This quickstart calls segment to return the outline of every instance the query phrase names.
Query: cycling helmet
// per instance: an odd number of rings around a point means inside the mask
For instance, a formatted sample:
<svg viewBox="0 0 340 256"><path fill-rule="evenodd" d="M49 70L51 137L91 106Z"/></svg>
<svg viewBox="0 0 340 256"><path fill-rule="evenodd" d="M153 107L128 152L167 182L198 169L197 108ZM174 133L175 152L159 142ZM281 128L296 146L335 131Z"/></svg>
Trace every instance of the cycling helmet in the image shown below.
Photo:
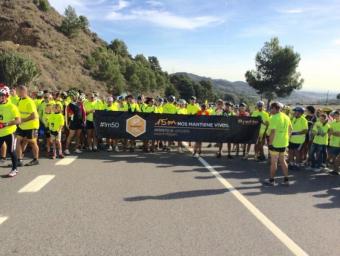
<svg viewBox="0 0 340 256"><path fill-rule="evenodd" d="M78 98L79 96L79 92L78 91L74 89L70 89L68 92L68 94L70 97L74 97Z"/></svg>
<svg viewBox="0 0 340 256"><path fill-rule="evenodd" d="M9 97L10 93L10 91L9 87L4 84L0 84L0 94L5 96L8 97Z"/></svg>
<svg viewBox="0 0 340 256"><path fill-rule="evenodd" d="M172 95L168 97L168 101L171 102L175 102L176 101L176 97Z"/></svg>
<svg viewBox="0 0 340 256"><path fill-rule="evenodd" d="M257 107L263 107L265 103L263 101L259 101L256 103Z"/></svg>

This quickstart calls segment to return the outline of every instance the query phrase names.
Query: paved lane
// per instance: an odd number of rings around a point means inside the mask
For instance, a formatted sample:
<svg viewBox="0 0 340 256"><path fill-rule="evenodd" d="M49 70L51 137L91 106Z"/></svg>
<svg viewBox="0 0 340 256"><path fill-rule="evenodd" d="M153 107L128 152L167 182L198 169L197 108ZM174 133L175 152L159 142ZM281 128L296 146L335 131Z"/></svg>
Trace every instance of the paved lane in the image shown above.
<svg viewBox="0 0 340 256"><path fill-rule="evenodd" d="M39 167L27 168L15 179L0 179L0 216L8 216L7 220L0 225L0 236L1 240L0 255L293 255L290 251L217 181L206 168L188 154L180 155L176 153L139 154L109 154L104 152L83 155L70 164L56 166L54 161L44 160ZM266 190L259 186L258 179L265 173L267 166L236 160L218 160L208 154L207 161L236 187L257 207L299 245L312 255L338 255L339 245L335 241L339 233L339 218L336 213L339 208L334 200L334 206L327 209L315 206L331 202L327 196L313 197L314 194L324 195L325 191L309 188L310 192L298 192L296 187ZM56 175L52 180L36 193L18 193L19 190L40 175ZM328 187L337 186L331 182ZM320 241L328 234L329 238Z"/></svg>

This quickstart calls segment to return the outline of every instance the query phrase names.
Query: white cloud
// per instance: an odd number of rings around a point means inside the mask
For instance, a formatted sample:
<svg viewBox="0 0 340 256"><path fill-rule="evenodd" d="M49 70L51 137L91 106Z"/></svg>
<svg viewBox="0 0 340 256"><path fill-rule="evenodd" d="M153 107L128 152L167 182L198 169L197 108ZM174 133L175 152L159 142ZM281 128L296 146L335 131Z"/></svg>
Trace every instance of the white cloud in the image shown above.
<svg viewBox="0 0 340 256"><path fill-rule="evenodd" d="M295 8L297 9L291 9L281 10L278 12L289 14L299 14L305 12L303 9Z"/></svg>
<svg viewBox="0 0 340 256"><path fill-rule="evenodd" d="M113 8L114 11L119 11L124 9L128 7L131 4L128 1L124 0L118 0L117 4L114 5Z"/></svg>
<svg viewBox="0 0 340 256"><path fill-rule="evenodd" d="M158 10L136 9L138 10L133 10L129 13L125 14L118 12L113 11L105 17L109 20L136 20L149 22L155 25L162 27L180 29L185 29L190 30L210 25L223 23L223 19L217 18L219 17L209 16L185 17L174 14L167 11Z"/></svg>

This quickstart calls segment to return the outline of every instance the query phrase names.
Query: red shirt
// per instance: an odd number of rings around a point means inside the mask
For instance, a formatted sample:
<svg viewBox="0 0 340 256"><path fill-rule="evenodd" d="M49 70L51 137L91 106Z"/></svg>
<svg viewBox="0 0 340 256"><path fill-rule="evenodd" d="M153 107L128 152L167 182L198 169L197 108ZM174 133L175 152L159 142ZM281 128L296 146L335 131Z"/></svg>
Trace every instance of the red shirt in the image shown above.
<svg viewBox="0 0 340 256"><path fill-rule="evenodd" d="M199 111L198 111L197 115L199 116L206 115L204 116L209 116L209 112L207 110L203 111L205 110L201 110Z"/></svg>

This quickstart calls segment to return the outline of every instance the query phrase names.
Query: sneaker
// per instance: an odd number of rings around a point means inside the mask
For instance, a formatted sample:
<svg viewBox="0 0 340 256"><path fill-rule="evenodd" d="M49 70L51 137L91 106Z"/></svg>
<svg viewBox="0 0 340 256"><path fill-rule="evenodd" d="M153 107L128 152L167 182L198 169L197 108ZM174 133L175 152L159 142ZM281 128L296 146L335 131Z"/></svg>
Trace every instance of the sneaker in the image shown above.
<svg viewBox="0 0 340 256"><path fill-rule="evenodd" d="M107 150L108 152L112 152L113 150L112 146L109 146Z"/></svg>
<svg viewBox="0 0 340 256"><path fill-rule="evenodd" d="M55 154L51 156L51 159L56 159L56 155Z"/></svg>
<svg viewBox="0 0 340 256"><path fill-rule="evenodd" d="M26 166L30 166L39 165L39 161L36 159L34 159L32 160L26 164L24 165Z"/></svg>
<svg viewBox="0 0 340 256"><path fill-rule="evenodd" d="M243 157L243 160L248 160L249 159L249 155L247 154L246 153Z"/></svg>
<svg viewBox="0 0 340 256"><path fill-rule="evenodd" d="M340 175L337 171L332 171L328 173L331 175L336 176Z"/></svg>
<svg viewBox="0 0 340 256"><path fill-rule="evenodd" d="M263 185L268 187L272 187L276 185L275 179L268 179L262 182Z"/></svg>
<svg viewBox="0 0 340 256"><path fill-rule="evenodd" d="M289 184L289 178L288 177L284 177L282 184L282 185L289 186L290 182Z"/></svg>
<svg viewBox="0 0 340 256"><path fill-rule="evenodd" d="M92 151L93 150L92 146L89 146L88 149L88 151Z"/></svg>
<svg viewBox="0 0 340 256"><path fill-rule="evenodd" d="M70 153L69 149L66 149L64 152L65 155L70 155Z"/></svg>
<svg viewBox="0 0 340 256"><path fill-rule="evenodd" d="M18 171L16 170L11 170L8 175L8 177L15 177L17 175Z"/></svg>
<svg viewBox="0 0 340 256"><path fill-rule="evenodd" d="M83 152L79 149L77 149L76 148L75 153L80 154Z"/></svg>
<svg viewBox="0 0 340 256"><path fill-rule="evenodd" d="M114 152L119 152L119 150L118 146L115 146L114 148Z"/></svg>
<svg viewBox="0 0 340 256"><path fill-rule="evenodd" d="M332 170L330 168L326 167L322 169L324 171L330 173L328 172L332 172Z"/></svg>
<svg viewBox="0 0 340 256"><path fill-rule="evenodd" d="M66 157L62 154L59 154L58 157L60 159L62 159Z"/></svg>
<svg viewBox="0 0 340 256"><path fill-rule="evenodd" d="M182 147L179 147L178 150L179 153L183 153L183 151Z"/></svg>
<svg viewBox="0 0 340 256"><path fill-rule="evenodd" d="M99 151L98 150L98 149L95 145L93 148L94 153L95 152Z"/></svg>
<svg viewBox="0 0 340 256"><path fill-rule="evenodd" d="M220 152L218 152L217 154L216 152L216 157L218 158L222 158L220 157L222 156Z"/></svg>

